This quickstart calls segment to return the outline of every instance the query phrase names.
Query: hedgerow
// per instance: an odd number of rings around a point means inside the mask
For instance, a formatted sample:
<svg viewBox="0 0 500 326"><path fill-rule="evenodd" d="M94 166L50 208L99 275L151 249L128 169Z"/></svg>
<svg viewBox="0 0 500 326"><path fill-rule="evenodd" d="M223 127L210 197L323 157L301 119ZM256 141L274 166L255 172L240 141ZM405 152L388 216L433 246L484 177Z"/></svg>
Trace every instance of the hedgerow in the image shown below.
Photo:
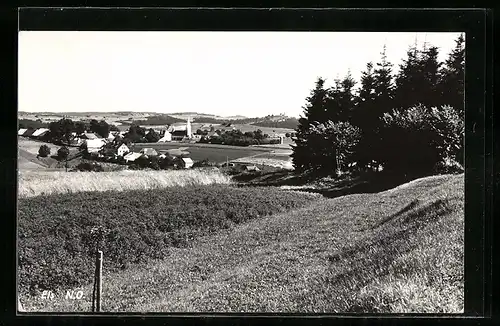
<svg viewBox="0 0 500 326"><path fill-rule="evenodd" d="M268 188L239 188L221 185L193 186L155 190L143 190L70 193L19 199L18 212L19 283L21 292L35 292L46 289L68 288L87 284L92 281L94 261L93 250L95 242L90 231L99 227L106 232L101 247L104 254L106 272L126 268L130 265L167 257L169 248L186 246L189 240L199 235L221 229L256 218L301 207L315 200L317 196Z"/></svg>

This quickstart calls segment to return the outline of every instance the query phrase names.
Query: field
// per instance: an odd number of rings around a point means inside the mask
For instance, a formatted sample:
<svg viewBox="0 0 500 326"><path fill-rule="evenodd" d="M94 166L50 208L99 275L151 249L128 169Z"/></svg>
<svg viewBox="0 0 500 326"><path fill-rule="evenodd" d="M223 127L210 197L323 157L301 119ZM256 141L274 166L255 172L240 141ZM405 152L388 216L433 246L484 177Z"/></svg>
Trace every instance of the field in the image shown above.
<svg viewBox="0 0 500 326"><path fill-rule="evenodd" d="M239 192L221 185L215 201L209 199L211 192L197 190L198 196L183 195L191 201L189 212L197 212L197 206L221 213L203 214L215 218L205 222L214 225L226 207L235 207L231 210L241 223L230 224L196 236L168 251L166 258L134 264L123 270L114 270L105 275L103 293L103 310L112 312L123 311L146 312L271 312L336 313L340 312L409 313L461 313L464 306L463 268L464 232L464 174L422 178L379 193L349 195L330 199L316 198L308 203L307 193L285 192L276 188L244 188ZM20 206L22 223L42 228L42 223L27 223L32 218L42 219L45 215L37 215L37 209L50 209L55 216L68 211L55 219L46 219L45 230L24 234L25 242L32 236L32 246L55 230L63 237L92 216L109 219L113 214L87 214L101 205L111 208L112 202L102 203L97 195L88 194L79 204L96 203L83 209L86 214L78 213L68 195L57 197L38 197ZM124 209L127 216L133 216L136 209L144 213L137 219L114 219L115 227L127 225L133 230L148 230L162 220L156 211L163 200L136 195L126 195L130 202ZM73 287L84 291L84 301L65 300L63 296L53 301L41 300L39 296L22 295L21 300L28 310L57 311L89 311L92 285L88 283ZM280 211L269 209L265 215L257 214L254 210L288 201L279 194L287 194L302 204ZM133 246L122 254L132 251L134 243L143 243L132 233L123 233L121 240L129 239ZM165 216L178 216L177 207L165 211ZM115 192L112 198L119 198L121 204L124 195ZM261 204L262 198L269 198L267 204ZM165 190L164 200L171 200ZM43 207L45 202L51 202L50 207ZM52 260L63 262L51 254ZM245 191L254 191L248 198ZM59 242L51 241L52 249ZM256 196L260 199L247 201Z"/></svg>
<svg viewBox="0 0 500 326"><path fill-rule="evenodd" d="M232 162L238 163L253 164L259 166L267 166L290 170L294 169L291 156L290 157L291 151L281 150L277 150L270 153L258 154L251 157L246 157L233 160Z"/></svg>
<svg viewBox="0 0 500 326"><path fill-rule="evenodd" d="M174 149L182 147L187 147L187 151L190 152L190 157L195 161L207 159L216 163L221 163L226 161L226 159L231 160L270 152L273 150L266 148L243 147L220 145L205 144L175 143L148 143L140 144L138 143L133 146L134 150L138 151L142 148L148 147L153 148L156 150L161 150Z"/></svg>
<svg viewBox="0 0 500 326"><path fill-rule="evenodd" d="M51 155L55 155L60 147L56 145L32 140L20 137L18 137L18 168L21 170L40 170L55 169L58 162L56 159L50 157L44 158L37 158L39 147L44 144L50 147L51 151ZM70 148L70 153L74 153L76 149Z"/></svg>
<svg viewBox="0 0 500 326"><path fill-rule="evenodd" d="M292 192L253 188L244 189L223 185L194 186L163 188L159 190L150 190L109 191L98 194L94 192L83 192L72 194L62 194L21 199L19 203L19 214L20 281L22 292L36 293L37 289L52 289L69 287L90 282L92 256L91 251L93 245L91 234L92 227L104 227L108 232L101 248L106 251L107 271L124 269L129 265L146 262L151 259L159 259L168 256L170 248L183 247L189 239L198 235L230 227L249 220L300 207L318 198L318 196L300 194Z"/></svg>
<svg viewBox="0 0 500 326"><path fill-rule="evenodd" d="M20 171L18 182L18 196L21 198L43 195L59 194L64 193L74 193L88 191L105 191L112 190L121 191L139 189L154 189L170 187L194 185L227 184L231 182L229 177L224 175L218 171L200 170L178 171L180 170L156 171L125 170L114 172L82 172L28 171Z"/></svg>
<svg viewBox="0 0 500 326"><path fill-rule="evenodd" d="M284 134L288 132L294 132L296 131L292 129L280 128L276 128L264 127L256 126L248 124L236 124L231 126L235 127L237 129L241 130L242 132L255 131L259 129L264 133L262 134L269 134L280 133Z"/></svg>
<svg viewBox="0 0 500 326"><path fill-rule="evenodd" d="M18 147L24 150L25 151L35 155L37 155L39 150L40 146L45 144L51 148L51 155L55 155L61 146L56 145L52 144L25 138L23 137L18 137Z"/></svg>
<svg viewBox="0 0 500 326"><path fill-rule="evenodd" d="M18 169L21 171L35 171L42 170L46 172L52 171L56 172L65 170L66 164L65 162L60 162L52 156L56 155L60 146L54 144L18 137ZM75 147L68 147L70 151L70 156L72 159L68 161L68 168L70 169L82 162L82 158L80 156L72 157L79 152L79 149ZM127 166L104 162L98 163L101 165L104 171L117 171L125 169ZM46 144L51 150L51 155L45 158L37 157L40 146Z"/></svg>

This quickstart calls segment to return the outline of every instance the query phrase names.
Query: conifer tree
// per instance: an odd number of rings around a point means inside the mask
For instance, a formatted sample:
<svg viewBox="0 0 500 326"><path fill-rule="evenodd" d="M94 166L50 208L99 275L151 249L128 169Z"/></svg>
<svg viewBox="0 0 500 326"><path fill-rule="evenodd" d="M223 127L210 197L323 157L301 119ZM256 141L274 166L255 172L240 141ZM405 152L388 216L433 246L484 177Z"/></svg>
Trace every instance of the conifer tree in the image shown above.
<svg viewBox="0 0 500 326"><path fill-rule="evenodd" d="M385 44L381 56L381 60L376 64L376 69L372 72L373 64L367 64L367 71L363 73L361 81L362 85L357 101L358 105L355 124L361 129L362 138L356 151L356 159L359 167L366 167L374 161L379 161L378 153L382 150L380 142L379 131L382 124L381 119L384 113L391 111L393 107L394 95L394 89L392 71L392 65L387 59Z"/></svg>
<svg viewBox="0 0 500 326"><path fill-rule="evenodd" d="M422 82L422 72L420 69L420 54L415 44L408 49L407 54L407 58L403 60L396 78L396 88L395 93L394 108L399 109L406 109L417 104L422 100L419 95L420 85Z"/></svg>
<svg viewBox="0 0 500 326"><path fill-rule="evenodd" d="M455 42L456 42L455 48L451 51L440 72L440 89L442 96L441 102L445 105L449 105L458 111L461 116L464 117L464 88L465 66L465 39L462 33Z"/></svg>
<svg viewBox="0 0 500 326"><path fill-rule="evenodd" d="M304 114L300 117L296 135L295 144L291 146L293 150L292 157L294 166L297 171L304 171L312 167L312 159L311 155L314 151L314 144L309 140L311 126L315 123L321 123L327 121L327 114L328 92L325 88L325 80L322 78L318 78L316 82L315 88L311 91L310 96L306 99L307 103L304 108Z"/></svg>
<svg viewBox="0 0 500 326"><path fill-rule="evenodd" d="M425 44L422 53L422 55L419 61L420 65L420 69L422 76L422 82L420 85L421 88L419 93L420 101L427 108L435 107L441 105L441 97L439 94L439 73L441 64L438 60L438 56L439 52L437 47L433 46L428 46Z"/></svg>
<svg viewBox="0 0 500 326"><path fill-rule="evenodd" d="M368 110L372 109L375 99L375 80L373 68L373 63L369 62L366 66L366 70L362 72L360 81L361 87L358 92L356 99L355 111L352 118L352 124L362 129L367 128L366 123L368 120L365 115L370 113Z"/></svg>
<svg viewBox="0 0 500 326"><path fill-rule="evenodd" d="M374 85L375 97L375 104L377 119L373 122L376 124L375 127L378 127L378 122L383 114L392 110L393 103L394 97L394 89L392 71L392 63L388 62L386 52L386 47L384 44L383 50L381 54L381 61L377 63L377 67L374 72L374 77L375 81Z"/></svg>
<svg viewBox="0 0 500 326"><path fill-rule="evenodd" d="M353 116L355 107L355 97L353 93L353 89L356 83L351 74L350 69L347 74L340 82L338 91L335 97L331 97L331 100L337 102L337 120L330 119L331 121L336 122L348 122L352 121Z"/></svg>

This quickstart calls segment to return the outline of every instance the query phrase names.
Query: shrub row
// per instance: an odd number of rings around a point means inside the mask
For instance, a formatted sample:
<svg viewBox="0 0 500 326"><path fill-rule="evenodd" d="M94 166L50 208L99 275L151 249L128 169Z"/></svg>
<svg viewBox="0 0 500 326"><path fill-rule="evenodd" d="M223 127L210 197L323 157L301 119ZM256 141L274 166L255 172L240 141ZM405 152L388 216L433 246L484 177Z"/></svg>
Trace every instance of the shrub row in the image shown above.
<svg viewBox="0 0 500 326"><path fill-rule="evenodd" d="M163 258L168 254L168 248L182 246L193 237L259 217L300 207L312 202L316 196L269 188L239 188L221 185L214 186L196 186L155 190L111 191L98 193L88 192L33 197L20 200L18 214L19 271L20 291L35 293L39 290L78 286L92 282L93 266L93 251L95 240L91 231L99 228L105 232L100 246L104 252L106 271L123 269L132 264L144 262L150 259Z"/></svg>

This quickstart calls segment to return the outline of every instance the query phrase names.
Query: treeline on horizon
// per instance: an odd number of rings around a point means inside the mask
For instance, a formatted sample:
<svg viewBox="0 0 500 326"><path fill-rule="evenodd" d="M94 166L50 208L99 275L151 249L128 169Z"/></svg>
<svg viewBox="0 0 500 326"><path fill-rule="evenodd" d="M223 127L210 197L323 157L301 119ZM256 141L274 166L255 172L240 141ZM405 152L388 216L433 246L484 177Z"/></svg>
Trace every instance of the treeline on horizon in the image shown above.
<svg viewBox="0 0 500 326"><path fill-rule="evenodd" d="M248 124L261 127L277 128L292 129L296 129L298 125L298 119L291 117L287 117L280 121L274 121L271 116L267 116L260 118L228 119L207 117L197 117L191 122L206 124L225 124L229 123L234 124ZM169 125L175 123L187 122L186 120L173 117L169 115L154 115L142 120L138 120L120 121L123 123L149 126L160 125Z"/></svg>
<svg viewBox="0 0 500 326"><path fill-rule="evenodd" d="M463 166L464 118L464 79L465 51L464 36L460 35L456 40L456 44L443 63L438 60L439 49L431 44L426 44L418 49L416 45L410 46L397 74L393 74L393 64L387 61L384 45L380 60L376 64L368 63L360 79L360 87L358 91L353 91L357 82L352 78L350 72L342 79L336 79L333 86L327 89L324 78L318 78L314 88L307 99L303 114L300 119L292 156L295 168L299 171L313 171L338 174L350 170L387 170L403 173L426 174L435 172L444 166L452 170L461 170Z"/></svg>

